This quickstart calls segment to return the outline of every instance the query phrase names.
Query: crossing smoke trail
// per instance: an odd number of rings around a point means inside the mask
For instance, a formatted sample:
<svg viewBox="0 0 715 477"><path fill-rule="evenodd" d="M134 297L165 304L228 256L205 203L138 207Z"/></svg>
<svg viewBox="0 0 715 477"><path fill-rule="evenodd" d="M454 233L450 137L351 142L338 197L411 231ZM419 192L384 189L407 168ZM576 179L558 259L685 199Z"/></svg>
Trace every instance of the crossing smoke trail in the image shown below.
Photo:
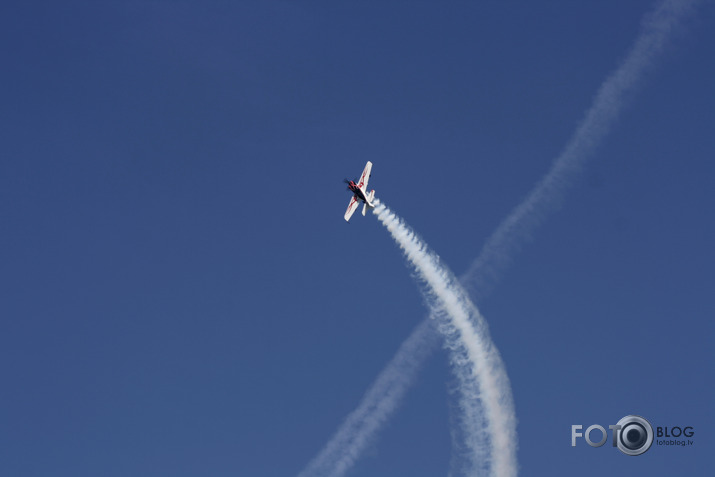
<svg viewBox="0 0 715 477"><path fill-rule="evenodd" d="M654 10L643 19L641 32L619 68L608 77L600 87L591 106L563 150L553 163L549 171L522 202L503 220L484 245L479 255L465 274L466 281L471 283L470 289L479 298L485 296L507 267L513 257L530 237L532 232L543 220L547 214L557 208L565 191L580 174L587 159L594 154L596 148L611 128L628 99L627 94L632 92L670 36L686 14L691 12L699 0L666 0L659 3Z"/></svg>
<svg viewBox="0 0 715 477"><path fill-rule="evenodd" d="M462 421L474 471L490 469L492 475L508 477L517 475L516 450L516 420L509 381L500 355L490 338L487 324L454 275L440 263L439 257L398 217L383 204L378 204L374 211L380 221L388 230L427 287L423 292L428 299L432 314L436 319L446 345L451 351L451 359L454 372L460 382L461 402L460 408L465 417Z"/></svg>
<svg viewBox="0 0 715 477"><path fill-rule="evenodd" d="M590 108L562 152L554 162L550 170L521 204L517 206L490 237L469 269L460 279L462 283L469 284L477 300L484 298L510 263L511 258L523 245L533 231L558 204L560 197L577 176L585 162L608 132L623 106L626 94L633 91L645 72L679 24L698 2L689 0L680 1L666 0L658 3L652 12L644 18L639 36L621 64L602 84ZM435 346L420 347L418 351L406 344L415 342L434 343L429 337L433 332L425 319L410 335L367 392L358 407L351 413L325 447L300 475L300 477L329 475L339 477L352 465L398 404L413 381L417 371ZM410 363L410 372L402 374L403 363ZM341 456L349 455L349 462ZM371 414L376 409L381 409L379 413Z"/></svg>
<svg viewBox="0 0 715 477"><path fill-rule="evenodd" d="M431 330L432 324L429 320L423 320L403 343L393 358L379 375L364 396L356 409L347 416L338 430L331 438L328 443L297 477L340 477L353 466L362 453L372 437L387 420L400 402L414 379L422 364L438 344L438 335Z"/></svg>

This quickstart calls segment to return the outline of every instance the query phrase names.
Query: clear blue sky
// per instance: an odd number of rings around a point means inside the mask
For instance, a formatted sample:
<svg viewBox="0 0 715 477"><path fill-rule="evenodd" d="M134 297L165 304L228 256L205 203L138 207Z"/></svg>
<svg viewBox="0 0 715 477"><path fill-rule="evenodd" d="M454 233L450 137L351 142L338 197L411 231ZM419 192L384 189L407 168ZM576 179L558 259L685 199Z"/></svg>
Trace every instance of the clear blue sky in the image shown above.
<svg viewBox="0 0 715 477"><path fill-rule="evenodd" d="M401 255L374 217L342 219L349 198L341 179L358 176L367 159L374 163L371 183L380 198L407 220L458 275L467 269L487 237L544 173L569 139L602 82L626 54L653 2L286 2L7 2L0 7L0 145L0 474L10 476L294 476L315 455L427 310ZM704 4L660 56L558 210L539 228L481 308L508 369L516 404L522 475L703 475L712 464L713 388L715 113L715 7ZM431 358L402 406L352 472L353 476L446 476L450 463L450 372L442 350ZM696 431L693 448L657 448L635 459L610 448L570 447L570 425L613 424L627 414L641 414L657 425L692 425Z"/></svg>

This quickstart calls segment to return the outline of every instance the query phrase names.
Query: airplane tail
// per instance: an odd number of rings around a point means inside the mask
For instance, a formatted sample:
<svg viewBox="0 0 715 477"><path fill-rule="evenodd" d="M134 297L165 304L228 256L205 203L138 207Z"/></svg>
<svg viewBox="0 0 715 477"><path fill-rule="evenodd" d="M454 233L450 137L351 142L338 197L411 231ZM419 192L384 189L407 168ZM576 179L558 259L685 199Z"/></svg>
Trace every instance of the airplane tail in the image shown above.
<svg viewBox="0 0 715 477"><path fill-rule="evenodd" d="M372 209L374 206L372 203L375 194L375 190L373 188L367 196L367 200L364 204L362 212L362 215L365 216L368 208Z"/></svg>

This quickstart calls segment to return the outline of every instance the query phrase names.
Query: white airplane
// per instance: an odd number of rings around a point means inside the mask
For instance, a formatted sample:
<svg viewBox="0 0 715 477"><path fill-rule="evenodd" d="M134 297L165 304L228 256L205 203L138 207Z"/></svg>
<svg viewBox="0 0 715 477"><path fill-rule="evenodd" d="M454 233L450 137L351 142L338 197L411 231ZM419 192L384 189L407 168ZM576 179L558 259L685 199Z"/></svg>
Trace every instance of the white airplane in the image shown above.
<svg viewBox="0 0 715 477"><path fill-rule="evenodd" d="M371 173L372 163L368 161L358 183L345 179L344 182L348 184L348 189L354 194L350 201L344 217L347 222L351 217L358 206L361 199L364 203L362 214L365 217L367 208L374 208L373 202L375 191L374 189L367 193L367 186Z"/></svg>

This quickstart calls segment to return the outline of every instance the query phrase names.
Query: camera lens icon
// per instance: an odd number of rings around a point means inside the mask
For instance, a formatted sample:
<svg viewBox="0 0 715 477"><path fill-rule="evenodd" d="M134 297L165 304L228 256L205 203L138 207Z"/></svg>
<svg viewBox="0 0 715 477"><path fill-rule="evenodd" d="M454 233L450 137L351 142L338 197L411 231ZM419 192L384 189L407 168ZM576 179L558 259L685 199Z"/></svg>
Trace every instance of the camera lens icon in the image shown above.
<svg viewBox="0 0 715 477"><path fill-rule="evenodd" d="M617 430L617 447L625 454L635 456L645 453L652 445L654 436L652 427L648 421L640 416L630 415L621 419L617 424L621 428Z"/></svg>

